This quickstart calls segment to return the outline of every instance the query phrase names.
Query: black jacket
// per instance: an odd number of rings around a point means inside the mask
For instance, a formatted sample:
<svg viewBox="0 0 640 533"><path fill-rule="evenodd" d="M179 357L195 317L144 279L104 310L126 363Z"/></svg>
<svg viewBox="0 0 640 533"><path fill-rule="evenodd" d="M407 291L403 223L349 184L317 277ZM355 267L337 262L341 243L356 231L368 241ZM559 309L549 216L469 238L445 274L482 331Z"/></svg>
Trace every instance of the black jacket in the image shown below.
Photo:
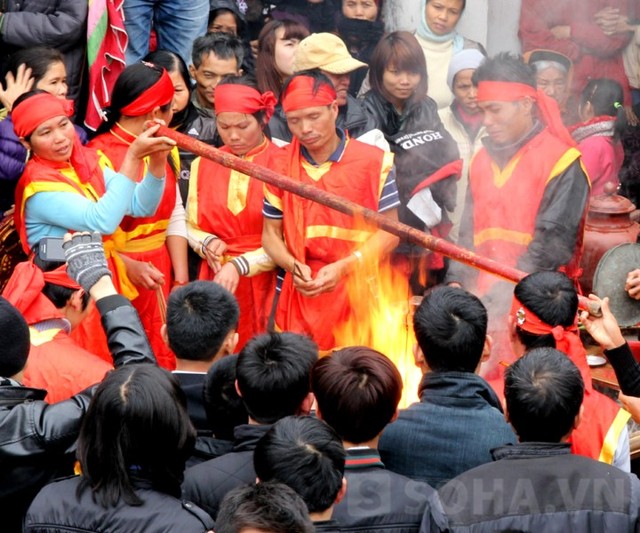
<svg viewBox="0 0 640 533"><path fill-rule="evenodd" d="M147 533L171 531L189 533L210 531L214 524L212 519L203 511L191 503L182 501L174 497L152 489L148 481L140 479L134 481L136 493L144 502L141 506L131 506L121 501L114 507L104 508L93 500L91 488L86 488L78 499L76 493L81 477L74 477L53 483L42 489L29 509L25 521L24 531L31 533L53 533L62 531L114 533L118 532L137 533Z"/></svg>
<svg viewBox="0 0 640 533"><path fill-rule="evenodd" d="M425 225L405 207L416 187L446 165L460 159L457 144L443 125L438 114L436 102L427 97L408 106L401 115L392 104L371 90L364 97L365 111L376 119L376 128L381 130L395 155L396 179L402 205L399 211L400 221L422 230ZM455 207L457 174L451 173L429 187L436 202L442 209L451 212Z"/></svg>
<svg viewBox="0 0 640 533"><path fill-rule="evenodd" d="M247 484L255 483L256 475L253 463L253 452L260 438L270 429L271 425L254 425L244 424L235 428L234 434L235 440L232 452L211 460L207 461L188 469L185 473L185 479L183 483L183 497L201 507L215 519L221 502L227 492L237 487Z"/></svg>
<svg viewBox="0 0 640 533"><path fill-rule="evenodd" d="M64 54L69 88L68 98L77 101L80 91L81 78L85 71L87 31L88 2L84 0L0 0L0 13L4 13L0 33L0 68L3 80L5 74L8 57L16 50L38 46L57 48Z"/></svg>
<svg viewBox="0 0 640 533"><path fill-rule="evenodd" d="M347 131L350 137L355 139L377 128L378 128L373 116L366 112L361 102L348 94L346 104L339 108L339 113L336 122L336 127ZM280 104L279 104L269 122L269 129L272 139L283 141L287 143L291 142L292 135L288 127L285 114Z"/></svg>
<svg viewBox="0 0 640 533"><path fill-rule="evenodd" d="M82 392L65 401L49 405L43 399L47 391L20 386L8 379L0 378L0 506L2 518L2 531L19 531L22 517L32 499L41 487L58 475L71 475L75 456L76 442L81 422L93 394L93 387ZM127 299L119 295L104 298L97 302L115 366L144 362L156 362L136 311Z"/></svg>
<svg viewBox="0 0 640 533"><path fill-rule="evenodd" d="M347 480L347 491L343 500L335 506L332 518L338 522L340 531L356 531L360 533L417 533L423 516L428 498L436 491L428 485L408 478L385 469L377 450L368 448L347 449L345 476Z"/></svg>
<svg viewBox="0 0 640 533"><path fill-rule="evenodd" d="M640 532L639 508L640 504L640 482L636 476L622 471L610 465L583 456L571 455L569 444L521 443L516 445L496 449L493 453L495 461L470 470L453 479L441 488L431 499L421 527L421 533L445 531L449 533L473 532L477 533L501 531L554 532Z"/></svg>

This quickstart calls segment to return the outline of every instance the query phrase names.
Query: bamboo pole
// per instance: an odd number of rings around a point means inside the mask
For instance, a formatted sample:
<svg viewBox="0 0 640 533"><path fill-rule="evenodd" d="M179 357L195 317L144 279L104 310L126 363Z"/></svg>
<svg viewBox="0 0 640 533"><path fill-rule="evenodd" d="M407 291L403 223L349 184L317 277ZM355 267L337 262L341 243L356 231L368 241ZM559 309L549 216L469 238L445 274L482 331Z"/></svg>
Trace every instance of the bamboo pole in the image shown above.
<svg viewBox="0 0 640 533"><path fill-rule="evenodd" d="M354 217L359 217L386 231L407 241L443 255L477 269L482 270L514 283L519 282L527 273L480 255L446 240L421 231L348 200L305 183L301 183L267 168L220 150L186 135L175 131L165 126L161 126L157 134L173 139L179 147L229 168L234 169L259 180ZM597 316L600 311L591 301L580 295L580 307Z"/></svg>

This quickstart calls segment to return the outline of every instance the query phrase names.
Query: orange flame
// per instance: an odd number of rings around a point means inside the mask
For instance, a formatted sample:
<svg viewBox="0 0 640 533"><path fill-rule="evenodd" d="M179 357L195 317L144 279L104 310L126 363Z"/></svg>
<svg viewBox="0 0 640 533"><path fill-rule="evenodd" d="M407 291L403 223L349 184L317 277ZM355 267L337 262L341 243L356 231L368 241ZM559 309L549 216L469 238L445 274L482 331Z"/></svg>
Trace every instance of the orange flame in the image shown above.
<svg viewBox="0 0 640 533"><path fill-rule="evenodd" d="M360 270L349 278L348 289L353 312L351 321L337 325L334 331L337 346L347 346L362 345L375 349L390 358L396 365L402 377L404 386L400 407L405 407L418 400L418 388L422 377L419 369L414 365L413 348L415 341L412 323L411 295L407 273L395 269L388 261L376 262L360 266Z"/></svg>

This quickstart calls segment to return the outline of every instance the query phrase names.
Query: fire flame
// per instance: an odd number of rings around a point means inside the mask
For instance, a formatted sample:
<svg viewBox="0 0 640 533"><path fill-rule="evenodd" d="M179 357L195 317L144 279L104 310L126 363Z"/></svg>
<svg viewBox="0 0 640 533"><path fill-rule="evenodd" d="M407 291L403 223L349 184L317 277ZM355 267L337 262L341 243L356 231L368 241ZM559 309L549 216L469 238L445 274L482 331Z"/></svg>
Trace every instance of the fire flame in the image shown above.
<svg viewBox="0 0 640 533"><path fill-rule="evenodd" d="M421 372L414 364L413 347L415 340L412 324L411 292L409 286L407 274L393 267L389 261L375 262L363 265L358 273L350 277L348 287L351 304L353 309L352 318L349 322L337 325L334 334L337 346L349 346L362 345L375 349L391 359L397 367L403 379L403 395L399 407L405 407L418 400L418 389L421 379Z"/></svg>

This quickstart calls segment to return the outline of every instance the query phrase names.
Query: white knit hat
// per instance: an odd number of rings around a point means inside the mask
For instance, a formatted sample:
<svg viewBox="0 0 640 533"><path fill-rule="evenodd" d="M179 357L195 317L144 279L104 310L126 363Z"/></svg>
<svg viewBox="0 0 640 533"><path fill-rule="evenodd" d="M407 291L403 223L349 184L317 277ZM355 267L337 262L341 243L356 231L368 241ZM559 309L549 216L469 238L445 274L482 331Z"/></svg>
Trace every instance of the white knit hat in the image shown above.
<svg viewBox="0 0 640 533"><path fill-rule="evenodd" d="M467 69L477 69L480 64L487 58L477 49L471 48L469 49L465 49L455 54L452 58L449 65L447 77L447 83L452 92L453 90L453 82L456 75L461 71Z"/></svg>

